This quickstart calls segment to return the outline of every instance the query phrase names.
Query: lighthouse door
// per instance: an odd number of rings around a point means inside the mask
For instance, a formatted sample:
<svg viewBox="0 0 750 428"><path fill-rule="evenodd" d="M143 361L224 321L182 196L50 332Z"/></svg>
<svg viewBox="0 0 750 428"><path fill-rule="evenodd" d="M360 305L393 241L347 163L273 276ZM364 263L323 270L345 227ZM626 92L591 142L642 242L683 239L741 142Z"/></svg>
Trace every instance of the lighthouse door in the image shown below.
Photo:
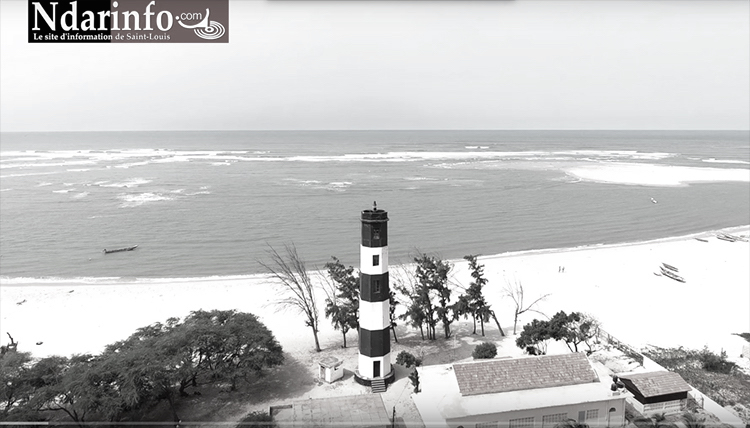
<svg viewBox="0 0 750 428"><path fill-rule="evenodd" d="M380 377L380 361L377 361L372 364L374 364L373 369L373 377L376 378Z"/></svg>

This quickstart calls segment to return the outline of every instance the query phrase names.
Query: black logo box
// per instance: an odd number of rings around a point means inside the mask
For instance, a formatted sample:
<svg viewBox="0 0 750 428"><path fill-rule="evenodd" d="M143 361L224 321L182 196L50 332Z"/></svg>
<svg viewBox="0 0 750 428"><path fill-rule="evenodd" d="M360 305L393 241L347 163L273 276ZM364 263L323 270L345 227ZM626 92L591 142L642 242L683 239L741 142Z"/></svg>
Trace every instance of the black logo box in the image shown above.
<svg viewBox="0 0 750 428"><path fill-rule="evenodd" d="M228 43L228 0L45 0L28 0L28 43Z"/></svg>

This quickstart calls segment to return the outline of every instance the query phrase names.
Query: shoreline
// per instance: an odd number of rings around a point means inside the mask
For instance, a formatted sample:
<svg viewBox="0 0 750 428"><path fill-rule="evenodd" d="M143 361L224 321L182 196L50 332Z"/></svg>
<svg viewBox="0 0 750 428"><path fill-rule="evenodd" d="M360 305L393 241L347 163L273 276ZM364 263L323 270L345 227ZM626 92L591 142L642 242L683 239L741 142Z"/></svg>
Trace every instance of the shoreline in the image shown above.
<svg viewBox="0 0 750 428"><path fill-rule="evenodd" d="M549 316L561 310L591 313L601 321L602 328L619 339L636 347L654 345L663 347L682 346L697 349L707 346L716 352L726 350L731 358L738 357L745 340L731 333L750 332L750 242L723 242L714 236L718 231L705 232L644 242L480 256L488 283L484 293L509 336L513 330L513 306L511 300L503 297L503 288L507 283L522 282L529 302L544 294L551 294L535 308ZM142 282L87 283L73 279L63 282L0 284L0 343L7 344L7 331L20 343L18 350L31 352L34 357L100 352L106 345L126 338L138 328L174 317L184 318L193 310L232 309L255 314L271 330L287 352L303 354L312 348L312 339L301 316L278 308L272 303L279 298L278 289L266 273L246 276L148 279ZM323 348L338 346L342 336L323 315L323 293L319 289L320 341ZM457 285L453 299L471 281L465 260L449 260L454 266L450 279ZM686 284L656 275L662 262L678 266ZM736 235L750 234L750 225L719 230ZM541 315L528 312L519 317L517 334L527 322ZM406 265L390 265L393 278ZM698 242L694 237L708 236L707 242Z"/></svg>
<svg viewBox="0 0 750 428"><path fill-rule="evenodd" d="M79 286L103 286L133 284L167 284L177 282L205 282L224 281L270 279L269 274L260 272L227 276L217 275L182 277L8 277L0 274L0 287L26 287L74 285ZM479 261L484 261L523 256L563 253L601 249L625 247L668 242L698 238L712 237L719 233L737 234L742 233L750 234L750 224L747 224L703 231L682 235L638 241L630 241L606 244L588 244L571 247L556 247L516 251L511 251L478 256ZM447 259L450 263L464 263L464 259ZM412 264L411 262L391 264L394 266L407 266ZM310 269L310 273L320 272L322 270ZM428 250L427 254L431 254Z"/></svg>

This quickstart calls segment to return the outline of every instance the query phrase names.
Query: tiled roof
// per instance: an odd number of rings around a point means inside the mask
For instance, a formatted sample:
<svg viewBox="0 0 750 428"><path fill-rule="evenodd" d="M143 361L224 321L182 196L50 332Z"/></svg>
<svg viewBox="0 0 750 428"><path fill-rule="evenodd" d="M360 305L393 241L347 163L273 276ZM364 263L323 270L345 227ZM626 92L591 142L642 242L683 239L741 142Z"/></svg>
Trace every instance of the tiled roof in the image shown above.
<svg viewBox="0 0 750 428"><path fill-rule="evenodd" d="M645 397L652 397L675 393L690 391L691 387L683 380L679 374L673 372L663 371L652 372L618 376L622 379L629 380L638 391Z"/></svg>
<svg viewBox="0 0 750 428"><path fill-rule="evenodd" d="M598 382L598 378L585 355L581 353L570 354L541 356L507 359L496 359L479 362L457 364L453 365L460 392L463 396L564 386Z"/></svg>

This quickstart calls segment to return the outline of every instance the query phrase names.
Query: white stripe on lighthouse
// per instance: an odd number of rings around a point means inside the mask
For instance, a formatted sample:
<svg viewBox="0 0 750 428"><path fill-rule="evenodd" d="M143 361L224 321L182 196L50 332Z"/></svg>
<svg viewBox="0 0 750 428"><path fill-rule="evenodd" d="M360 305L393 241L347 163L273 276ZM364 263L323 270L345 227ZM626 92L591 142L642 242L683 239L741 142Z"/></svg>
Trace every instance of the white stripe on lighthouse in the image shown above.
<svg viewBox="0 0 750 428"><path fill-rule="evenodd" d="M360 251L360 269L361 273L369 275L379 275L388 272L388 247L367 247L361 244ZM378 266L374 265L374 256L377 256Z"/></svg>
<svg viewBox="0 0 750 428"><path fill-rule="evenodd" d="M369 357L359 353L358 364L358 370L360 375L371 380L375 377L373 371L374 367L373 363L379 361L380 363L381 369L379 377L383 377L391 372L390 352L381 357Z"/></svg>
<svg viewBox="0 0 750 428"><path fill-rule="evenodd" d="M360 327L372 331L384 330L390 327L389 301L371 302L361 300L359 308L359 321Z"/></svg>

